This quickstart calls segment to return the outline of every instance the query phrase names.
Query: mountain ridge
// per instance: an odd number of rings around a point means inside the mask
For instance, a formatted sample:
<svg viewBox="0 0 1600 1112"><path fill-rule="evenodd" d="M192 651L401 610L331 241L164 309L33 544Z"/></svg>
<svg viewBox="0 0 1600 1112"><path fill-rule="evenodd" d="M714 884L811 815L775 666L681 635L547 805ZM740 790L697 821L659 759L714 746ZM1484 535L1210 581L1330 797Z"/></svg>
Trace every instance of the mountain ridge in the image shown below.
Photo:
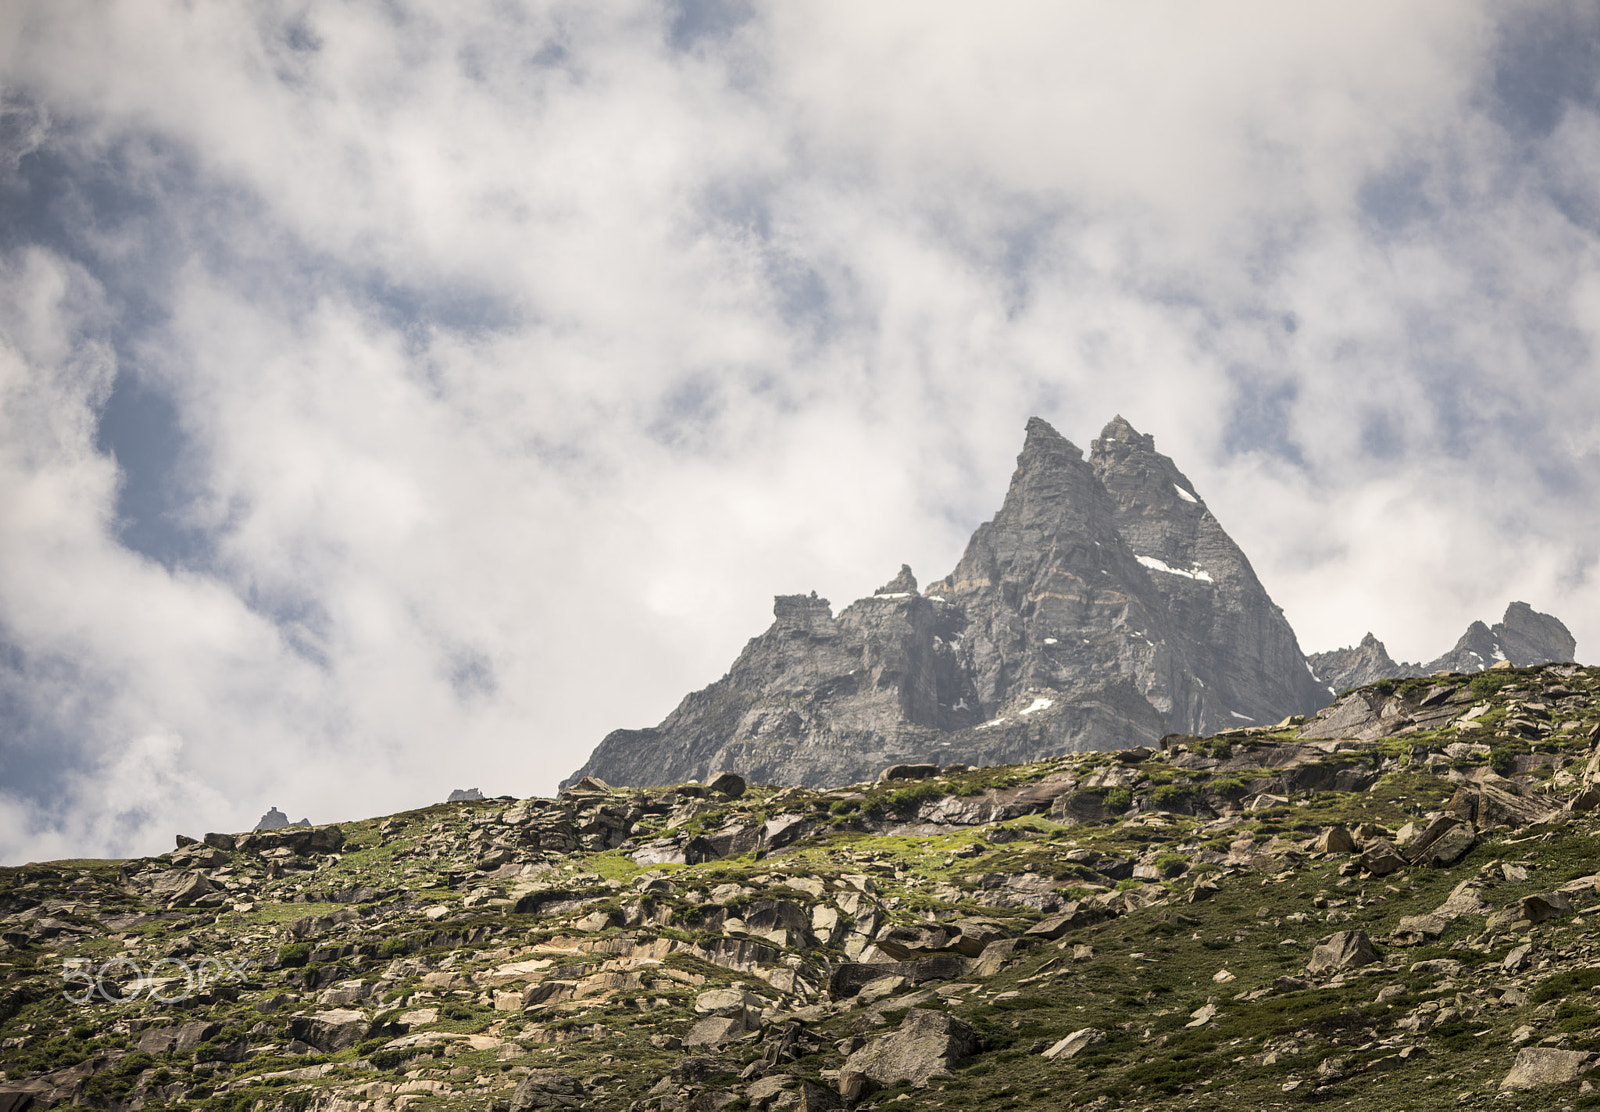
<svg viewBox="0 0 1600 1112"><path fill-rule="evenodd" d="M977 526L953 572L919 591L908 567L881 591L834 611L814 594L777 596L772 627L749 642L724 677L685 698L657 727L612 731L565 784L591 775L616 783L693 779L723 768L774 782L817 786L860 778L896 761L995 764L1071 752L1156 743L1164 733L1202 733L1314 711L1326 701L1286 620L1186 476L1120 415L1092 442L1089 456L1040 417L1031 418L1003 504L992 519Z"/></svg>

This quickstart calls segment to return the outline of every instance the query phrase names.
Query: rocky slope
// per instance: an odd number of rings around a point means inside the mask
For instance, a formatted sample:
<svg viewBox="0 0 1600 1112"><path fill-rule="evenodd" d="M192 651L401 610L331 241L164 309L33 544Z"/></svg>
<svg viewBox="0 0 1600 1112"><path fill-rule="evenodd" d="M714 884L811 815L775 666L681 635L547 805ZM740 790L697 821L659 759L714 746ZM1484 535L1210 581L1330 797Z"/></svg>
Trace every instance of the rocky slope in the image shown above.
<svg viewBox="0 0 1600 1112"><path fill-rule="evenodd" d="M1451 650L1427 664L1394 662L1381 642L1369 631L1358 646L1312 654L1308 659L1315 676L1332 694L1387 678L1407 678L1427 675L1437 671L1466 673L1486 670L1502 660L1519 667L1575 660L1576 641L1559 618L1534 611L1526 602L1511 602L1501 622L1489 627L1475 620Z"/></svg>
<svg viewBox="0 0 1600 1112"><path fill-rule="evenodd" d="M992 764L1153 742L1167 732L1206 732L1313 711L1326 702L1285 619L1186 477L1120 416L1093 442L1089 458L1042 420L1032 419L1002 510L977 529L954 572L920 592L910 570L835 616L827 600L800 595L777 598L772 628L750 642L724 678L687 698L657 728L613 731L569 782L592 775L617 783L671 782L730 768L757 780L817 787L860 779L889 762L934 760Z"/></svg>
<svg viewBox="0 0 1600 1112"><path fill-rule="evenodd" d="M1592 1107L1600 1042L1600 668L1500 668L1361 688L1306 722L984 770L899 767L871 781L827 790L749 786L737 776L638 790L582 781L554 799L484 799L339 825L182 839L173 853L134 861L61 861L0 870L0 1111L59 1106L283 1112L575 1108L619 1110L913 1108L1298 1108L1309 1104L1416 1109Z"/></svg>

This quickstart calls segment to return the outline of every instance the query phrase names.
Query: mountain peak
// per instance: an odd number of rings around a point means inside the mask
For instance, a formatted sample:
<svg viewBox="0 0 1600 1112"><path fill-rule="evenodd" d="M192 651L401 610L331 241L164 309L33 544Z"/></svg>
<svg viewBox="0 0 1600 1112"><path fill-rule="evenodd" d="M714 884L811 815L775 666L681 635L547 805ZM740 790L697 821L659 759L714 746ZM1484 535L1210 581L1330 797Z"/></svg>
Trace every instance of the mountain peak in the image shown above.
<svg viewBox="0 0 1600 1112"><path fill-rule="evenodd" d="M1061 458L1076 460L1082 458L1082 451L1041 417L1033 416L1027 422L1024 446L1019 459L1019 468L1025 467L1029 461L1041 462Z"/></svg>
<svg viewBox="0 0 1600 1112"><path fill-rule="evenodd" d="M1099 439L1103 441L1120 440L1125 440L1137 442L1148 448L1153 448L1153 437L1138 432L1122 414L1118 414L1103 428Z"/></svg>

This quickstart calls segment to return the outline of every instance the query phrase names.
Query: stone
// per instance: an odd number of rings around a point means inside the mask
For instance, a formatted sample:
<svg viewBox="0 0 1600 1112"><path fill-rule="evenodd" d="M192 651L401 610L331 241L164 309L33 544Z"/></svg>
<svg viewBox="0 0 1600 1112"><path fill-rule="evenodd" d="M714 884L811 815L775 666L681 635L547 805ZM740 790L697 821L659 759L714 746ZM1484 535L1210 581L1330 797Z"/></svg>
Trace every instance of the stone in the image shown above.
<svg viewBox="0 0 1600 1112"><path fill-rule="evenodd" d="M202 873L175 869L158 875L150 886L151 897L164 903L169 908L182 908L198 905L210 894L221 895L220 890Z"/></svg>
<svg viewBox="0 0 1600 1112"><path fill-rule="evenodd" d="M1528 966L1532 947L1531 943L1523 943L1510 951L1502 962L1502 970L1507 973L1514 974L1522 971Z"/></svg>
<svg viewBox="0 0 1600 1112"><path fill-rule="evenodd" d="M299 1040L325 1053L336 1053L361 1041L370 1029L370 1023L362 1012L355 1010L336 1009L303 1016L293 1016L288 1020L287 1031L290 1038Z"/></svg>
<svg viewBox="0 0 1600 1112"><path fill-rule="evenodd" d="M1546 800L1521 796L1512 791L1492 783L1481 782L1461 787L1450 802L1448 809L1480 830L1496 826L1508 826L1514 828L1546 821L1561 809L1559 805Z"/></svg>
<svg viewBox="0 0 1600 1112"><path fill-rule="evenodd" d="M708 791L715 792L729 799L737 799L742 797L747 789L746 780L735 772L722 771L714 774L706 781L705 786Z"/></svg>
<svg viewBox="0 0 1600 1112"><path fill-rule="evenodd" d="M1534 894L1523 898L1489 917L1485 928L1491 931L1498 930L1517 922L1539 923L1573 914L1575 909L1565 894L1558 892Z"/></svg>
<svg viewBox="0 0 1600 1112"><path fill-rule="evenodd" d="M892 765L882 770L878 777L879 782L883 782L895 780L922 780L939 776L940 770L938 764L924 763L922 764L900 764Z"/></svg>
<svg viewBox="0 0 1600 1112"><path fill-rule="evenodd" d="M760 999L742 988L713 989L696 996L694 1007L696 1014L743 1019L751 1010L760 1011Z"/></svg>
<svg viewBox="0 0 1600 1112"><path fill-rule="evenodd" d="M267 831L280 829L290 825L287 815L277 809L276 806L272 806L258 821L253 830L258 831Z"/></svg>
<svg viewBox="0 0 1600 1112"><path fill-rule="evenodd" d="M683 1040L686 1048L701 1047L714 1049L742 1038L747 1032L747 1027L743 1017L707 1016L694 1024Z"/></svg>
<svg viewBox="0 0 1600 1112"><path fill-rule="evenodd" d="M484 797L479 789L475 787L468 789L455 789L450 792L446 802L471 802L482 801Z"/></svg>
<svg viewBox="0 0 1600 1112"><path fill-rule="evenodd" d="M1105 1032L1091 1027L1072 1032L1042 1052L1046 1059L1064 1061L1072 1058L1085 1049L1103 1043L1106 1038Z"/></svg>
<svg viewBox="0 0 1600 1112"><path fill-rule="evenodd" d="M532 1069L520 1080L511 1097L508 1112L528 1112L533 1109L573 1107L580 1105L585 1094L583 1082L577 1076L548 1069Z"/></svg>
<svg viewBox="0 0 1600 1112"><path fill-rule="evenodd" d="M951 921L945 925L959 932L953 944L955 948L968 957L978 957L990 943L1010 937L1010 930L1006 925L995 920L976 917L969 917Z"/></svg>
<svg viewBox="0 0 1600 1112"><path fill-rule="evenodd" d="M912 1008L906 1015L896 1031L875 1039L848 1057L841 1071L841 1081L846 1072L858 1074L880 1088L907 1081L918 1087L925 1087L931 1077L949 1072L951 1066L978 1051L980 1043L976 1030L948 1013Z"/></svg>
<svg viewBox="0 0 1600 1112"><path fill-rule="evenodd" d="M1376 877L1388 876L1398 871L1406 865L1406 858L1386 838L1373 838L1367 845L1358 859L1359 866Z"/></svg>
<svg viewBox="0 0 1600 1112"><path fill-rule="evenodd" d="M1437 914L1401 917L1393 933L1395 941L1408 945L1415 945L1434 940L1441 936L1448 927L1448 921Z"/></svg>
<svg viewBox="0 0 1600 1112"><path fill-rule="evenodd" d="M1412 863L1435 867L1446 867L1454 864L1470 850L1476 841L1476 833L1471 822L1449 812L1436 817L1405 846L1404 856Z"/></svg>
<svg viewBox="0 0 1600 1112"><path fill-rule="evenodd" d="M1360 930L1349 930L1335 933L1324 939L1315 947L1306 968L1308 973L1315 975L1337 973L1369 964L1378 960L1378 955L1366 933Z"/></svg>
<svg viewBox="0 0 1600 1112"><path fill-rule="evenodd" d="M1335 825L1327 829L1320 834L1314 846L1316 852L1337 855L1347 855L1357 852L1356 843L1347 828L1341 825Z"/></svg>
<svg viewBox="0 0 1600 1112"><path fill-rule="evenodd" d="M1026 937L1055 940L1070 932L1092 925L1108 917L1102 910L1077 901L1068 904L1061 913L1043 919L1029 927L1024 933Z"/></svg>
<svg viewBox="0 0 1600 1112"><path fill-rule="evenodd" d="M1588 1053L1548 1047L1524 1047L1519 1051L1512 1069L1499 1085L1502 1090L1529 1089L1573 1082L1592 1067L1592 1056Z"/></svg>

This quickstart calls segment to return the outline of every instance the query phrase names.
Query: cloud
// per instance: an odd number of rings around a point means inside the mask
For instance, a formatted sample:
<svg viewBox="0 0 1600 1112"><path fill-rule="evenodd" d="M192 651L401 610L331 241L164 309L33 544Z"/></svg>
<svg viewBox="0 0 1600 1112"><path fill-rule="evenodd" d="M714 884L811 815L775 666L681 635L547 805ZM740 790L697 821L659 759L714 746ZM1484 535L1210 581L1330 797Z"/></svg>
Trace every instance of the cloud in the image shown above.
<svg viewBox="0 0 1600 1112"><path fill-rule="evenodd" d="M997 508L1028 415L1039 412L1081 444L1121 411L1178 461L1251 559L1311 650L1351 642L1371 627L1399 657L1430 658L1515 596L1563 616L1585 648L1598 642L1600 380L1593 365L1600 272L1592 168L1599 66L1571 44L1586 19L1580 6L1392 3L1329 6L1027 5L979 14L965 5L548 4L526 12L491 3L200 6L59 1L14 5L0 21L7 86L0 109L0 513L0 710L6 720L0 857L155 851L178 829L246 827L271 804L320 821L393 811L469 786L518 795L550 790L609 728L653 723L766 625L772 593L816 589L842 605L911 561L925 580L949 570L973 527ZM1559 81L1527 80L1548 60Z"/></svg>

